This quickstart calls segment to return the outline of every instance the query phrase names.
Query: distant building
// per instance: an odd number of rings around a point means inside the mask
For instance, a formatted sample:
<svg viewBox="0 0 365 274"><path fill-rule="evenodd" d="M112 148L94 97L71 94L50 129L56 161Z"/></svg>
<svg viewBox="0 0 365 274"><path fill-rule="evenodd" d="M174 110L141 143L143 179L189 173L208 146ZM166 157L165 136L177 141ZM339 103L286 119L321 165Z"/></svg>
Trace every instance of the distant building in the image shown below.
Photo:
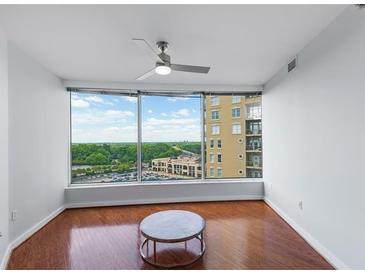
<svg viewBox="0 0 365 274"><path fill-rule="evenodd" d="M207 96L205 104L206 108L205 116L206 122L206 178L217 178L222 177L226 178L241 177L262 177L262 146L261 113L261 96Z"/></svg>
<svg viewBox="0 0 365 274"><path fill-rule="evenodd" d="M162 172L168 174L184 176L193 177L197 178L201 177L201 169L200 158L195 156L190 157L184 156L180 156L176 158L160 158L152 160L152 170L158 172Z"/></svg>

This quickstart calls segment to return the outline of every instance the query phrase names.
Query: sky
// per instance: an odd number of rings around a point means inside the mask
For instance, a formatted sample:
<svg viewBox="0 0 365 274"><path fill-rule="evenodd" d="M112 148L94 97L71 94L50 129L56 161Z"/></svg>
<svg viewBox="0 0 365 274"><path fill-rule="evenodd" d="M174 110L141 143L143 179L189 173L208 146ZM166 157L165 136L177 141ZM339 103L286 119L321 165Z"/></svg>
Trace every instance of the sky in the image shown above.
<svg viewBox="0 0 365 274"><path fill-rule="evenodd" d="M116 95L109 95L78 93L71 93L71 100L72 126L72 143L79 143L125 142L137 142L137 99L133 97ZM200 107L200 98L153 96L142 96L142 142L163 142L186 141L200 141L201 128Z"/></svg>

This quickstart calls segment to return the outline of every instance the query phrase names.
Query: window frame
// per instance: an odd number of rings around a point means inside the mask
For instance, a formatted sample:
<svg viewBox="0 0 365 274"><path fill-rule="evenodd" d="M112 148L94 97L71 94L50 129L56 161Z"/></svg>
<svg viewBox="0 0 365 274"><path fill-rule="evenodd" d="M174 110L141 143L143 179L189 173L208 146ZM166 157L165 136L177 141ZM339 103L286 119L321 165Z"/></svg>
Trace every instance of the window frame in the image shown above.
<svg viewBox="0 0 365 274"><path fill-rule="evenodd" d="M252 92L223 92L185 91L179 91L179 93L172 91L160 92L153 90L121 89L111 89L67 87L66 89L69 94L69 109L68 113L69 117L68 138L68 188L91 187L126 186L132 185L167 184L189 184L201 182L202 183L211 183L213 178L216 181L242 181L262 181L263 172L260 170L261 177L255 177L249 178L245 177L231 178L220 177L212 178L206 178L206 175L210 169L206 164L206 153L208 145L205 139L205 133L208 124L206 114L206 108L207 96L216 96L218 101L214 106L220 106L220 101L219 96L262 96L262 91ZM125 96L132 95L137 98L137 179L136 181L105 183L100 182L85 184L78 184L72 183L72 154L71 150L72 144L72 112L71 97L73 92L76 92L92 94L106 94L118 96ZM173 180L149 181L142 181L142 144L141 97L145 95L180 97L186 97L200 94L201 109L200 107L201 115L201 177L190 180ZM220 124L216 124L219 128L219 133L213 135L220 135ZM261 116L260 129L262 133L262 118ZM215 139L211 139L214 143L213 150L215 147ZM263 167L263 160L261 157L261 164ZM239 101L235 103L240 103L242 99L241 97ZM261 145L262 147L263 140L261 140ZM242 126L240 123L242 133Z"/></svg>
<svg viewBox="0 0 365 274"><path fill-rule="evenodd" d="M242 127L241 123L232 123L232 135L241 135L242 133ZM239 126L240 130L239 132L234 132L234 126Z"/></svg>
<svg viewBox="0 0 365 274"><path fill-rule="evenodd" d="M242 118L241 117L241 108L239 107L233 107L231 110L231 115L232 119ZM236 116L232 115L238 110L238 114L240 115Z"/></svg>
<svg viewBox="0 0 365 274"><path fill-rule="evenodd" d="M219 110L212 110L211 113L211 120L215 121L220 119L220 114ZM217 114L215 118L213 114L214 113L216 113Z"/></svg>
<svg viewBox="0 0 365 274"><path fill-rule="evenodd" d="M211 135L219 135L220 133L220 124L212 124L211 127ZM218 130L215 134L213 131L213 127L217 127L218 129Z"/></svg>

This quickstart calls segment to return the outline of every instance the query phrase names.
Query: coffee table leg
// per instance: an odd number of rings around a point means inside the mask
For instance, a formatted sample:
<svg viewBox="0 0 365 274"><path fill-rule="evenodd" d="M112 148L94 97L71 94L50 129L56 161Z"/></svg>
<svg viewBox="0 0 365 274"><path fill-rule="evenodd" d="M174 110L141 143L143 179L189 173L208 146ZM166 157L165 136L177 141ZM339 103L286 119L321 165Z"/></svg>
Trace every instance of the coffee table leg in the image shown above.
<svg viewBox="0 0 365 274"><path fill-rule="evenodd" d="M187 250L187 241L185 241L185 250Z"/></svg>
<svg viewBox="0 0 365 274"><path fill-rule="evenodd" d="M156 248L156 241L153 241L154 245L154 261L156 264L157 259Z"/></svg>
<svg viewBox="0 0 365 274"><path fill-rule="evenodd" d="M149 254L149 241L147 238L146 247L147 257Z"/></svg>
<svg viewBox="0 0 365 274"><path fill-rule="evenodd" d="M203 236L203 232L201 232L201 253L203 250L203 244L204 240Z"/></svg>

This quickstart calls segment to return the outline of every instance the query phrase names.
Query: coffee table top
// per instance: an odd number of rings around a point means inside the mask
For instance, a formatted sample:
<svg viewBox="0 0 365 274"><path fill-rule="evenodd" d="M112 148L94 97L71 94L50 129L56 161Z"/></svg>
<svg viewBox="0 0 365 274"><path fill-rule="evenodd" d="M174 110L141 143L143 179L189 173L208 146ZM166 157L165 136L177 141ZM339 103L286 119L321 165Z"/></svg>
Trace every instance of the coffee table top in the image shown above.
<svg viewBox="0 0 365 274"><path fill-rule="evenodd" d="M205 220L199 215L195 213L187 211L179 210L168 210L166 211L161 211L150 215L143 219L140 225L140 230L143 235L148 239L155 240L161 242L175 242L187 240L192 238L198 235L202 232L205 227Z"/></svg>

